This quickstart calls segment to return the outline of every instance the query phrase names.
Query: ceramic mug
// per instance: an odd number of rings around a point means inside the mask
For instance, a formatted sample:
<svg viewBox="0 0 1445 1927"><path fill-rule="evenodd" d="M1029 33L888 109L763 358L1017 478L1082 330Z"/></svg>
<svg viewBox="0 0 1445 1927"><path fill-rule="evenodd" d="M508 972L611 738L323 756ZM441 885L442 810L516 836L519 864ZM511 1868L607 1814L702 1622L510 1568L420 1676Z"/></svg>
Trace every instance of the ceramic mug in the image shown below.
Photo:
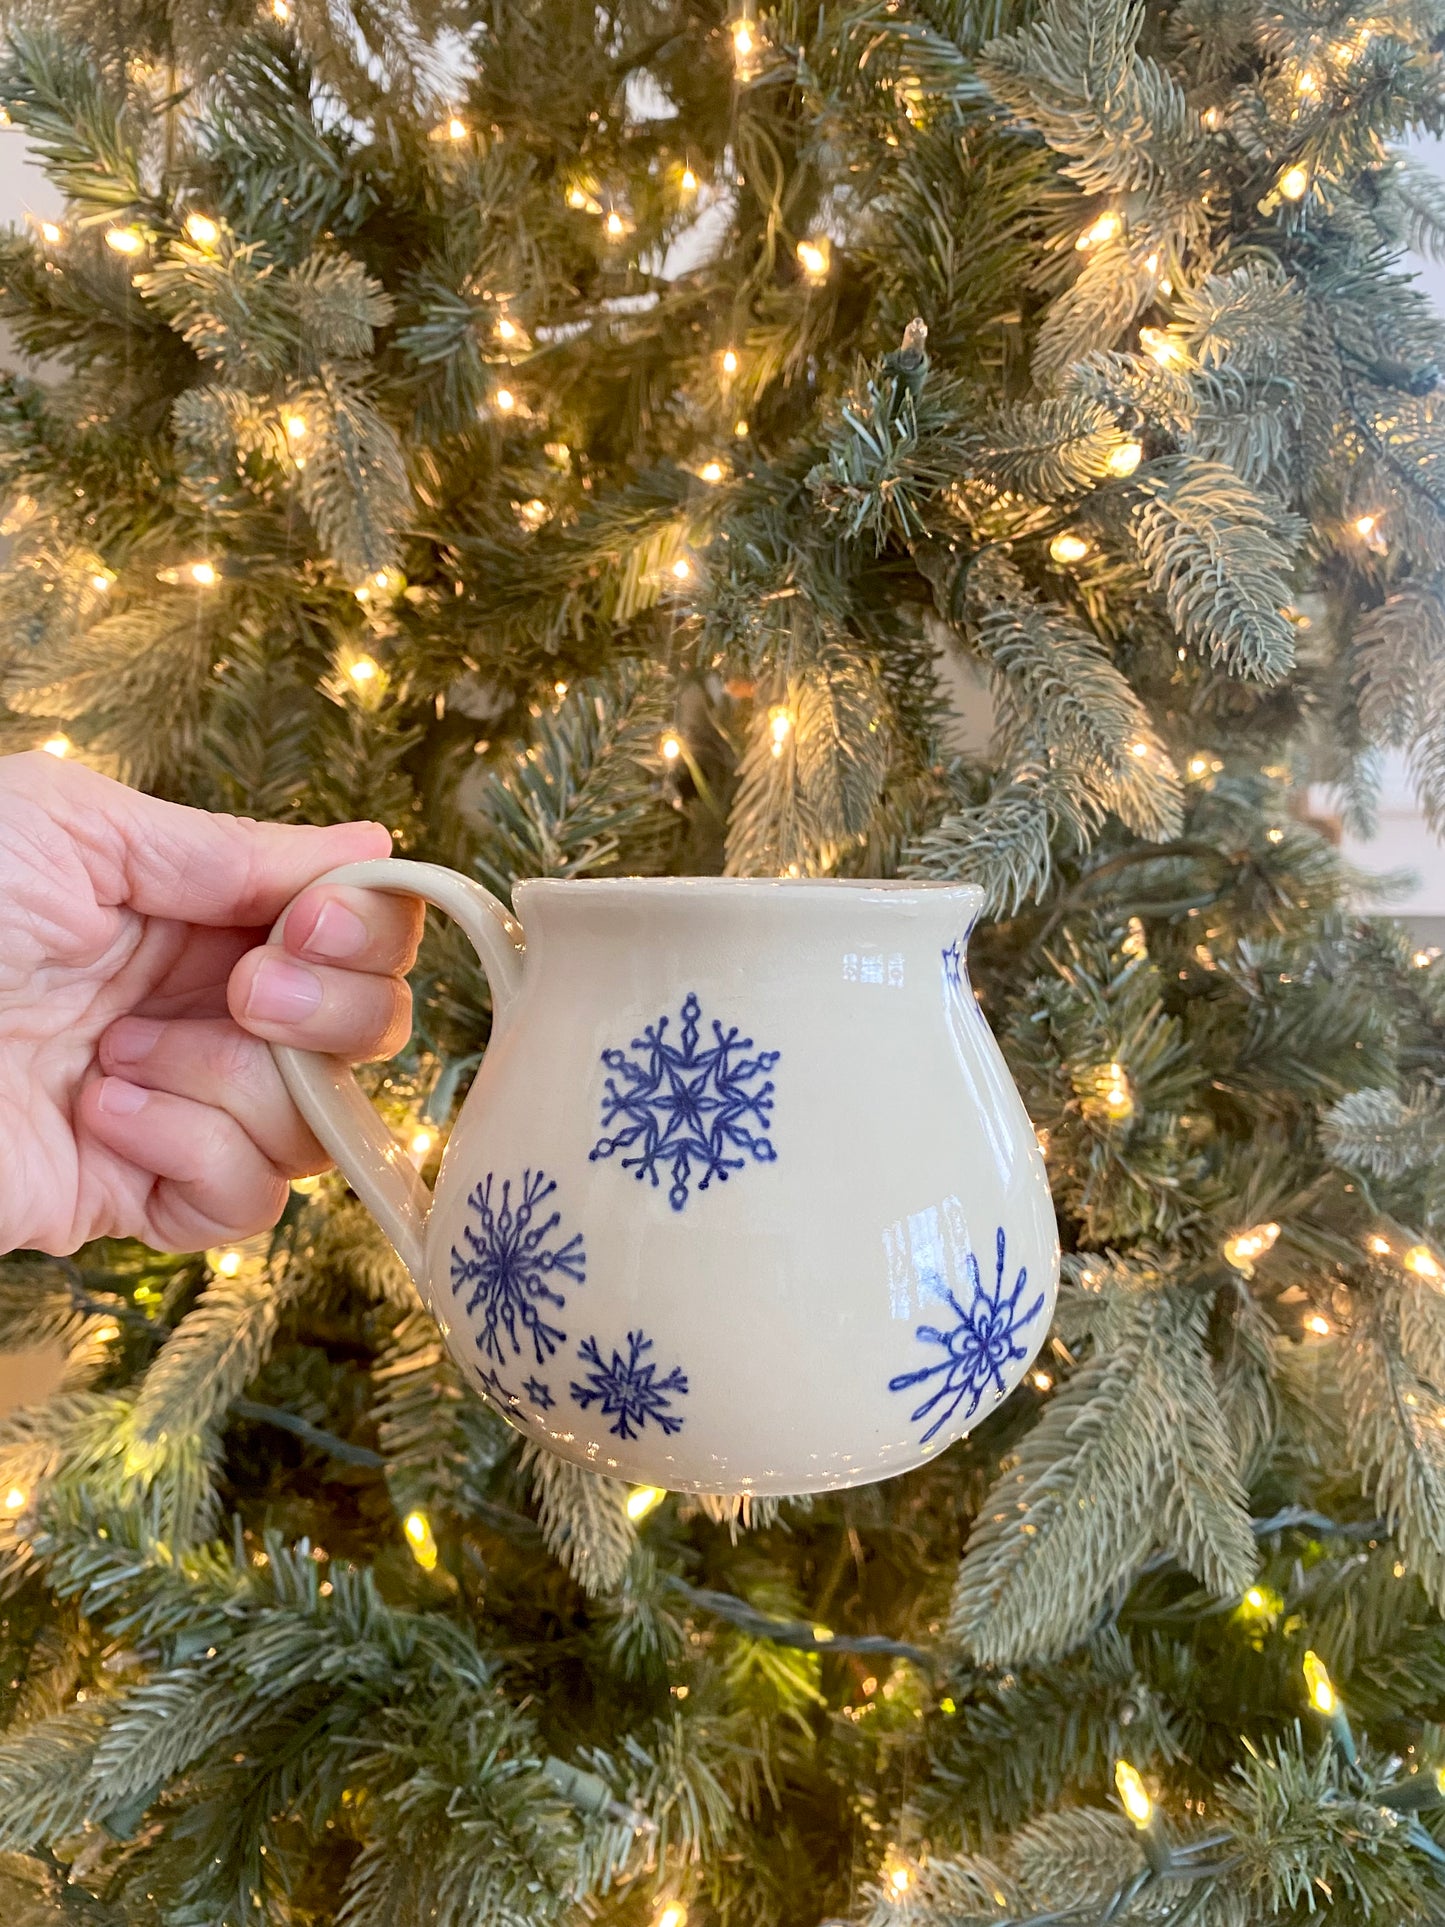
<svg viewBox="0 0 1445 1927"><path fill-rule="evenodd" d="M310 1126L388 1234L470 1380L518 1428L563 1456L625 1480L696 1492L782 1494L849 1487L911 1469L969 1431L1015 1386L1046 1338L1060 1259L1051 1198L1035 1134L968 981L964 951L982 896L971 884L706 878L519 881L515 917L479 884L438 866L387 859L347 865L321 880L418 896L453 916L478 949L495 1005L491 1043L445 1148L432 1196L341 1060L276 1047L281 1074Z"/></svg>

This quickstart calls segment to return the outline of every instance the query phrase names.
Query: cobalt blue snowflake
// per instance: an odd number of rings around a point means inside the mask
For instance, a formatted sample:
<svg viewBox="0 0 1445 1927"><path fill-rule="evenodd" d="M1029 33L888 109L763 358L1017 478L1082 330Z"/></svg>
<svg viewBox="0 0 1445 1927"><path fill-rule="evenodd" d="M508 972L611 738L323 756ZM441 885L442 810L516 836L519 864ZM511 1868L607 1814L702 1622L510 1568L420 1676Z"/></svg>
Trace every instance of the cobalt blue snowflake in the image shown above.
<svg viewBox="0 0 1445 1927"><path fill-rule="evenodd" d="M532 1376L525 1381L523 1389L529 1401L537 1408L543 1410L551 1409L556 1402L548 1384Z"/></svg>
<svg viewBox="0 0 1445 1927"><path fill-rule="evenodd" d="M568 1279L580 1284L585 1279L585 1253L580 1233L560 1243L556 1236L562 1217L555 1209L543 1217L542 1209L557 1187L542 1170L524 1170L514 1206L511 1179L502 1181L499 1200L494 1201L492 1172L474 1188L467 1201L476 1221L463 1228L465 1250L452 1246L451 1279L454 1295L468 1288L467 1312L484 1311L476 1342L480 1351L500 1364L506 1362L508 1342L513 1355L521 1355L525 1338L540 1365L568 1335L544 1316L546 1307L565 1308L565 1298L553 1285Z"/></svg>
<svg viewBox="0 0 1445 1927"><path fill-rule="evenodd" d="M960 943L956 940L942 951L942 958L945 980L953 989L961 988L962 968L962 951Z"/></svg>
<svg viewBox="0 0 1445 1927"><path fill-rule="evenodd" d="M714 1177L723 1182L751 1157L758 1163L774 1163L777 1154L766 1133L771 1121L775 1087L768 1074L780 1060L780 1051L760 1051L752 1057L753 1040L712 1020L712 1044L700 1045L701 1006L696 995L690 992L682 1005L680 1041L673 1043L666 1036L672 1019L664 1015L630 1044L637 1060L618 1049L603 1051L602 1062L615 1074L607 1079L600 1122L604 1132L589 1154L593 1162L626 1151L621 1164L657 1187L660 1168L670 1177L669 1202L679 1212L687 1202L689 1184L700 1171L697 1190L706 1190Z"/></svg>
<svg viewBox="0 0 1445 1927"><path fill-rule="evenodd" d="M965 1421L975 1413L991 1385L1002 1395L1008 1390L1004 1369L1010 1362L1026 1360L1032 1348L1017 1342L1018 1334L1038 1316L1046 1299L1041 1291L1024 1310L1020 1308L1027 1286L1027 1268L1021 1265L1011 1291L1004 1293L1005 1233L1001 1226L996 1233L996 1282L991 1293L983 1287L977 1258L971 1251L964 1262L973 1291L966 1310L950 1289L943 1296L959 1322L946 1331L927 1324L916 1329L917 1339L944 1348L940 1361L891 1378L888 1389L897 1392L938 1380L931 1393L909 1415L913 1422L937 1413L920 1441L926 1443L952 1418L966 1398Z"/></svg>
<svg viewBox="0 0 1445 1927"><path fill-rule="evenodd" d="M595 1337L588 1338L579 1346L579 1357L594 1369L585 1374L585 1384L571 1383L572 1398L585 1410L600 1402L601 1416L615 1419L609 1430L623 1439L632 1439L651 1420L666 1434L675 1434L684 1424L683 1416L669 1412L673 1394L686 1395L689 1389L687 1378L677 1366L664 1378L658 1378L656 1362L643 1362L644 1355L653 1349L653 1342L639 1330L627 1333L628 1357L613 1348L610 1360L605 1360Z"/></svg>
<svg viewBox="0 0 1445 1927"><path fill-rule="evenodd" d="M500 1406L505 1414L519 1423L525 1423L517 1408L521 1405L518 1395L504 1384L494 1367L483 1371L478 1367L478 1384L483 1396Z"/></svg>

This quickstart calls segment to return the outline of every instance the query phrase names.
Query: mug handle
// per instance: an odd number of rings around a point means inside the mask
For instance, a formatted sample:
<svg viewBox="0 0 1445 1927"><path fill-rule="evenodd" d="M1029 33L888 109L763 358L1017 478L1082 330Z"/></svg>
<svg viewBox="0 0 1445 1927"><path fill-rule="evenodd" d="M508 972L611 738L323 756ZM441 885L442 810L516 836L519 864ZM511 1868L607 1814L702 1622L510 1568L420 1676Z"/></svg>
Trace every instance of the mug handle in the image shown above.
<svg viewBox="0 0 1445 1927"><path fill-rule="evenodd" d="M349 1063L339 1057L273 1044L271 1050L287 1090L312 1131L388 1237L419 1291L426 1296L425 1234L432 1196L413 1164L360 1089ZM504 905L480 884L443 866L397 858L358 861L333 869L308 885L337 883L418 897L453 917L479 954L491 989L496 1021L502 1021L521 983L524 942L522 927ZM271 941L279 943L290 905L273 926Z"/></svg>

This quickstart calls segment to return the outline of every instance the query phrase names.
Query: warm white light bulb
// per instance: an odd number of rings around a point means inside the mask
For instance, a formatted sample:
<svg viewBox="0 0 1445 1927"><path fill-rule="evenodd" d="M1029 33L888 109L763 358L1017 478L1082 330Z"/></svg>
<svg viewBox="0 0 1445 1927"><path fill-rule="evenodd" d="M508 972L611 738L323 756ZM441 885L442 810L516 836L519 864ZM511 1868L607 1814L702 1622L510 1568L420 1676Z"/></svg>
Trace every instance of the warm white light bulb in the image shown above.
<svg viewBox="0 0 1445 1927"><path fill-rule="evenodd" d="M746 65L756 49L756 42L751 23L744 18L734 22L731 28L735 57L739 65Z"/></svg>
<svg viewBox="0 0 1445 1927"><path fill-rule="evenodd" d="M1136 1769L1127 1760L1119 1759L1115 1766L1115 1784L1126 1813L1137 1828L1142 1829L1149 1825L1153 1815L1153 1804Z"/></svg>
<svg viewBox="0 0 1445 1927"><path fill-rule="evenodd" d="M215 1269L222 1277L235 1277L242 1267L243 1259L241 1252L232 1247L221 1252L215 1263Z"/></svg>
<svg viewBox="0 0 1445 1927"><path fill-rule="evenodd" d="M737 353L731 347L722 352L721 365L723 373L728 376L736 375L739 365L739 359Z"/></svg>
<svg viewBox="0 0 1445 1927"><path fill-rule="evenodd" d="M25 1507L27 1496L24 1490L18 1487L12 1487L7 1492L5 1502L6 1509L10 1511L19 1511Z"/></svg>
<svg viewBox="0 0 1445 1927"><path fill-rule="evenodd" d="M663 737L660 747L661 753L664 759L669 762L675 762L682 755L682 746L678 737L672 733Z"/></svg>
<svg viewBox="0 0 1445 1927"><path fill-rule="evenodd" d="M466 139L469 131L466 123L458 117L453 116L448 120L446 129L448 138L456 143Z"/></svg>
<svg viewBox="0 0 1445 1927"><path fill-rule="evenodd" d="M608 213L605 223L605 228L609 238L616 240L622 237L626 230L626 224L622 216L614 209Z"/></svg>
<svg viewBox="0 0 1445 1927"><path fill-rule="evenodd" d="M426 1158L436 1142L435 1132L425 1127L421 1127L414 1131L410 1139L409 1147L412 1154L419 1159Z"/></svg>
<svg viewBox="0 0 1445 1927"><path fill-rule="evenodd" d="M1286 200L1295 201L1301 200L1309 188L1309 174L1304 166L1296 164L1285 170L1278 180L1278 191Z"/></svg>
<svg viewBox="0 0 1445 1927"><path fill-rule="evenodd" d="M820 281L828 276L831 259L831 241L825 235L800 241L796 249L797 259L809 280Z"/></svg>
<svg viewBox="0 0 1445 1927"><path fill-rule="evenodd" d="M497 320L495 332L502 341L510 341L516 338L519 332L514 322L508 317L504 315Z"/></svg>
<svg viewBox="0 0 1445 1927"><path fill-rule="evenodd" d="M1103 213L1076 238L1075 247L1078 251L1088 251L1113 239L1120 233L1123 225L1120 215L1111 209Z"/></svg>
<svg viewBox="0 0 1445 1927"><path fill-rule="evenodd" d="M140 231L133 226L121 226L106 229L105 238L106 245L113 251L124 256L132 256L138 254L144 246L144 239Z"/></svg>
<svg viewBox="0 0 1445 1927"><path fill-rule="evenodd" d="M214 586L219 578L219 573L214 564L207 560L199 560L190 564L187 571L190 578L197 586L206 587Z"/></svg>
<svg viewBox="0 0 1445 1927"><path fill-rule="evenodd" d="M1143 455L1142 445L1136 441L1130 440L1118 444L1111 452L1107 460L1107 466L1110 473L1121 480L1132 474L1138 467Z"/></svg>
<svg viewBox="0 0 1445 1927"><path fill-rule="evenodd" d="M221 231L218 223L210 217L198 212L193 212L187 216L185 224L186 232L190 239L199 246L208 247L214 246L219 239Z"/></svg>
<svg viewBox="0 0 1445 1927"><path fill-rule="evenodd" d="M1088 541L1071 531L1063 531L1056 535L1049 544L1051 558L1059 563L1070 564L1078 561L1088 554L1091 545Z"/></svg>
<svg viewBox="0 0 1445 1927"><path fill-rule="evenodd" d="M284 425L288 439L293 442L303 439L308 434L308 424L305 417L296 413L290 413L285 418Z"/></svg>
<svg viewBox="0 0 1445 1927"><path fill-rule="evenodd" d="M714 459L704 463L698 472L701 480L711 485L720 484L725 478L726 471L720 462Z"/></svg>
<svg viewBox="0 0 1445 1927"><path fill-rule="evenodd" d="M64 231L59 225L50 221L42 221L40 225L40 232L45 242L50 245L58 245L64 240Z"/></svg>
<svg viewBox="0 0 1445 1927"><path fill-rule="evenodd" d="M379 665L370 655L361 655L351 662L347 672L351 679L358 685L367 685L379 675Z"/></svg>
<svg viewBox="0 0 1445 1927"><path fill-rule="evenodd" d="M73 746L68 736L62 733L55 733L43 741L40 747L45 753L62 760L69 755Z"/></svg>
<svg viewBox="0 0 1445 1927"><path fill-rule="evenodd" d="M678 558L671 566L671 572L674 578L680 582L688 580L692 573L690 564L686 558Z"/></svg>
<svg viewBox="0 0 1445 1927"><path fill-rule="evenodd" d="M514 412L516 405L516 398L513 392L504 387L495 391L494 402L498 411L504 414Z"/></svg>
<svg viewBox="0 0 1445 1927"><path fill-rule="evenodd" d="M689 194L694 193L698 186L698 179L691 167L685 167L680 178L680 185L682 192Z"/></svg>
<svg viewBox="0 0 1445 1927"><path fill-rule="evenodd" d="M632 1489L628 1496L625 1506L627 1517L635 1523L641 1521L666 1499L667 1493L665 1489L654 1486L640 1486Z"/></svg>

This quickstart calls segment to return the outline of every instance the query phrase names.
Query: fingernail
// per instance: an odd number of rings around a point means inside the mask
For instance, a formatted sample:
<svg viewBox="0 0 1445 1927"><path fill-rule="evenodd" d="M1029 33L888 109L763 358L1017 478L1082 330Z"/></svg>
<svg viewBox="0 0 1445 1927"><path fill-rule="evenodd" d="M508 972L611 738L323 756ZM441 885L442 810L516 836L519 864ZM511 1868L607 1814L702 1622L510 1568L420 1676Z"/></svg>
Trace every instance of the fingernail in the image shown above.
<svg viewBox="0 0 1445 1927"><path fill-rule="evenodd" d="M323 905L310 935L301 947L310 954L329 959L343 959L357 955L367 943L369 934L364 921L346 906L334 899L327 899Z"/></svg>
<svg viewBox="0 0 1445 1927"><path fill-rule="evenodd" d="M147 1057L161 1036L165 1025L160 1021L127 1016L118 1021L106 1032L103 1046L106 1059L117 1064L135 1064Z"/></svg>
<svg viewBox="0 0 1445 1927"><path fill-rule="evenodd" d="M314 973L296 964L268 957L256 969L244 1015L267 1023L287 1023L307 1017L316 1010L322 1000L323 986Z"/></svg>
<svg viewBox="0 0 1445 1927"><path fill-rule="evenodd" d="M149 1094L145 1089L122 1079L107 1077L101 1083L97 1105L101 1112L117 1116L132 1116L146 1104Z"/></svg>

